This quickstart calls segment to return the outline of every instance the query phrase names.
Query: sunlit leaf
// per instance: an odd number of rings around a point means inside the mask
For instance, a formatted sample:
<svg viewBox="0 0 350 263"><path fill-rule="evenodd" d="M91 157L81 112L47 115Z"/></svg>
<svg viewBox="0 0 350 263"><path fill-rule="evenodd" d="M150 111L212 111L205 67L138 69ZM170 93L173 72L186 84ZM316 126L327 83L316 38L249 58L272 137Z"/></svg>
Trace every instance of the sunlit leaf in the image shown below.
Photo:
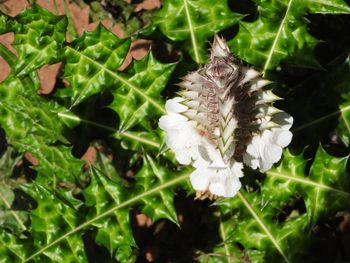
<svg viewBox="0 0 350 263"><path fill-rule="evenodd" d="M206 45L208 38L212 36L216 33L233 25L239 21L242 16L233 12L229 9L227 1L186 0L175 0L171 1L165 1L161 10L154 14L153 19L153 24L158 27L165 36L174 41L184 41L184 48L197 63L204 63L206 60Z"/></svg>
<svg viewBox="0 0 350 263"><path fill-rule="evenodd" d="M274 68L284 59L289 58L294 56L298 57L297 64L308 67L317 67L317 62L313 57L311 52L319 41L311 36L307 29L307 20L305 17L306 13L319 14L346 14L350 13L350 8L343 0L325 0L321 1L305 0L292 0L272 1L254 0L258 6L259 18L253 22L241 22L238 35L229 42L232 52L244 60L259 67L265 71Z"/></svg>

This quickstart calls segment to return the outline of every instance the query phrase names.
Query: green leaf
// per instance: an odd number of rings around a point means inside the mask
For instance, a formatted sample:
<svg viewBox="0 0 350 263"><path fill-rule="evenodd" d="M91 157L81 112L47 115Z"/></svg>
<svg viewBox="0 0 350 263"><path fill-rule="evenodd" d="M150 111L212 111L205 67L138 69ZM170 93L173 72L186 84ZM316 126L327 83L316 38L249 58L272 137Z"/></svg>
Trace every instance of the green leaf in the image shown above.
<svg viewBox="0 0 350 263"><path fill-rule="evenodd" d="M66 63L64 68L66 80L70 83L69 87L71 96L71 104L74 106L80 103L87 98L107 88L120 84L120 81L128 82L126 79L122 79L116 71L123 62L129 49L130 44L130 40L126 39L120 39L100 24L94 31L86 32L79 38L66 47L65 52Z"/></svg>
<svg viewBox="0 0 350 263"><path fill-rule="evenodd" d="M126 214L125 210L133 204L139 204L142 210L144 206L150 216L157 219L164 218L170 218L175 221L173 209L168 202L173 199L174 193L174 188L188 179L188 173L182 174L178 174L167 172L148 157L148 159L142 168L136 176L136 178L143 178L147 184L141 187L136 187L136 189L141 189L141 192L131 191L124 187L107 179L107 176L102 176L102 173L97 170L93 170L94 176L90 185L84 195L87 201L85 205L90 207L89 219L75 226L71 229L66 227L64 233L60 232L55 239L51 239L49 243L46 243L26 257L25 262L35 259L40 260L43 254L48 254L48 252L55 251L61 252L61 243L71 237L82 236L77 233L95 224L99 226L101 230L100 235L98 230L96 236L97 242L105 245L110 249L119 246L121 259L130 252L130 240L126 238L127 244L123 247L120 242L124 238L120 236L111 236L105 231L109 230L103 227L104 222L116 222L115 220L125 219ZM123 225L123 229L112 228L119 233L128 233L127 225ZM162 211L153 211L153 209L159 209ZM164 204L159 204L159 202L164 202ZM108 241L114 242L108 244ZM111 221L107 220L112 217ZM155 171L153 175L151 171Z"/></svg>
<svg viewBox="0 0 350 263"><path fill-rule="evenodd" d="M220 202L221 222L221 235L223 239L223 243L218 245L213 252L224 252L225 257L219 257L219 261L215 256L210 262L230 262L229 259L233 262L241 262L238 259L256 260L256 262L292 262L294 258L297 258L302 251L300 249L305 243L303 239L303 233L307 228L307 224L306 215L293 216L293 213L283 222L278 222L278 215L281 213L281 209L275 201L267 202L256 192L248 193L241 190L237 197L225 200ZM243 246L243 250L236 245L239 244Z"/></svg>
<svg viewBox="0 0 350 263"><path fill-rule="evenodd" d="M12 21L8 21L9 25L6 31L13 31L15 34L13 45L17 51L18 55L17 63L12 68L12 73L17 76L23 76L37 69L46 64L51 64L59 61L62 56L62 46L65 40L66 29L67 25L67 20L65 16L56 16L52 14L38 5L33 4L32 7L25 10L15 17Z"/></svg>
<svg viewBox="0 0 350 263"><path fill-rule="evenodd" d="M60 145L54 146L47 145L43 142L36 139L29 138L21 142L21 149L30 153L39 160L39 163L32 168L38 172L36 179L36 182L42 185L56 189L59 184L61 187L70 188L74 187L77 180L82 172L82 166L84 165L84 161L76 158L72 155L70 147ZM19 146L19 143L15 144Z"/></svg>
<svg viewBox="0 0 350 263"><path fill-rule="evenodd" d="M347 147L348 146L350 145L350 102L345 102L339 105L340 113L338 128L338 135Z"/></svg>
<svg viewBox="0 0 350 263"><path fill-rule="evenodd" d="M15 195L11 188L4 184L0 184L0 226L11 231L11 232L15 234L19 234L27 229L25 223L28 218L27 212L23 211L13 210L12 206L15 196Z"/></svg>
<svg viewBox="0 0 350 263"><path fill-rule="evenodd" d="M308 248L312 237L308 233L319 220L344 209L350 207L349 194L350 185L346 167L347 158L338 158L327 154L320 145L311 166L309 174L306 174L306 165L307 161L303 159L302 154L294 156L286 149L281 165L267 172L267 176L261 183L260 192L248 192L241 190L237 197L218 201L221 222L220 229L222 242L215 247L213 255L204 257L210 262L240 262L244 259L256 262L298 262ZM307 211L299 210L295 204L300 200L304 202ZM293 210L288 209L293 206Z"/></svg>
<svg viewBox="0 0 350 263"><path fill-rule="evenodd" d="M31 185L27 185L23 188L38 204L37 208L31 212L31 233L33 237L34 245L39 248L62 236L62 231L66 232L71 230L80 224L80 219L75 209L65 202L64 198L57 195L38 184L33 184ZM75 261L82 262L86 262L87 260L85 255L83 241L81 235L72 235L65 238L65 242L61 244L58 247L47 250L38 259L38 261L43 260L47 257L56 262L70 262Z"/></svg>
<svg viewBox="0 0 350 263"><path fill-rule="evenodd" d="M16 236L9 233L4 229L0 227L0 262L22 262L25 258L26 249L30 248L32 246L29 244L24 243L26 242L20 243L19 243L17 238Z"/></svg>
<svg viewBox="0 0 350 263"><path fill-rule="evenodd" d="M142 60L136 61L127 69L125 73L119 73L121 77L128 80L128 82L122 82L120 86L113 91L114 99L110 107L117 112L120 118L120 130L126 130L138 123L140 123L143 118L147 117L143 124L149 126L149 119L164 112L162 105L163 103L160 96L174 68L174 64L163 64L157 61L151 53L148 53ZM130 84L140 89L130 88ZM159 105L156 107L153 105Z"/></svg>
<svg viewBox="0 0 350 263"><path fill-rule="evenodd" d="M206 45L207 39L220 31L229 27L238 22L243 16L231 12L226 1L187 0L174 0L172 1L165 1L161 10L155 13L152 20L153 26L157 26L165 36L174 41L184 41L184 48L197 63L204 63L206 60Z"/></svg>
<svg viewBox="0 0 350 263"><path fill-rule="evenodd" d="M51 143L59 140L65 142L67 141L62 134L64 128L64 124L58 120L58 113L66 111L65 109L53 101L50 101L35 94L33 90L28 90L18 78L11 78L0 84L0 91L1 95L0 106L0 124L4 129L8 137L9 142L14 145L22 139L25 139L29 137L41 137L45 143Z"/></svg>
<svg viewBox="0 0 350 263"><path fill-rule="evenodd" d="M285 151L284 158L280 166L267 172L268 176L264 186L265 197L269 200L273 198L271 190L276 187L284 190L283 193L275 193L280 200L287 200L288 196L295 195L299 195L303 198L305 202L308 219L313 224L326 215L337 211L349 205L350 190L349 177L346 171L346 165L348 158L338 158L330 155L319 145L314 161L311 166L309 174L307 176L305 166L306 162L302 159L302 155L293 156L289 151Z"/></svg>
<svg viewBox="0 0 350 263"><path fill-rule="evenodd" d="M297 56L303 66L314 67L317 63L314 59L310 60L312 57L311 52L318 42L315 38L310 35L307 30L307 20L303 17L306 13L317 14L346 14L350 13L350 7L341 0L325 0L321 1L307 0L291 0L271 1L255 0L258 6L259 16L257 20L253 22L241 22L238 35L229 42L232 52L242 59L258 67L262 68L264 72L275 67L284 59Z"/></svg>
<svg viewBox="0 0 350 263"><path fill-rule="evenodd" d="M159 142L163 140L161 136L160 131L158 128L157 130L148 132L147 131L141 132L143 131L137 132L129 131L119 132L115 133L114 136L116 138L122 140L122 144L121 144L124 149L134 150L135 151L139 151L142 149L146 149L151 151L158 150L162 147L161 146Z"/></svg>
<svg viewBox="0 0 350 263"><path fill-rule="evenodd" d="M158 220L163 218L168 219L176 224L178 224L176 212L173 204L174 194L173 189L165 189L159 192L159 195L148 198L143 198L141 202L143 203L142 208L142 212L148 215L154 222ZM136 184L139 193L146 192L150 191L154 186L160 184L164 184L172 178L175 177L175 174L167 170L158 164L149 156L145 155L142 169L136 174L135 178L137 183Z"/></svg>
<svg viewBox="0 0 350 263"><path fill-rule="evenodd" d="M21 158L21 156L15 153L15 152L9 145L7 149L3 154L0 159L0 226L10 230L13 233L18 235L27 229L25 225L28 218L27 212L13 209L12 205L15 198L15 193L12 191L21 184L20 179L13 178L13 174L15 166L16 166Z"/></svg>
<svg viewBox="0 0 350 263"><path fill-rule="evenodd" d="M135 250L136 244L134 240L130 224L129 212L128 209L125 209L116 211L108 216L91 224L96 227L95 240L98 244L105 246L108 250L111 258L115 257L119 262L131 262L135 261ZM89 207L89 212L86 219L90 219L95 217L110 209L115 204L119 204L126 199L127 194L126 187L126 183L121 180L115 181L110 180L107 176L97 169L92 169L92 179L90 185L83 191L86 206ZM109 165L107 167L103 164L99 164L104 166L104 172L110 174L116 171ZM99 155L101 156L99 158L105 158L107 157ZM117 179L114 174L113 179Z"/></svg>

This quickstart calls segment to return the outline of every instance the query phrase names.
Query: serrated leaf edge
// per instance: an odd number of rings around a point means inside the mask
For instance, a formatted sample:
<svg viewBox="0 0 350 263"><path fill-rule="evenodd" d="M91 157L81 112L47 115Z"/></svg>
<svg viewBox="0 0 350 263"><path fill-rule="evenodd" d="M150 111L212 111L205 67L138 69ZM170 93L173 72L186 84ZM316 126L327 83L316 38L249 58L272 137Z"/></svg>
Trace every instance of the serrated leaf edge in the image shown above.
<svg viewBox="0 0 350 263"><path fill-rule="evenodd" d="M189 11L188 4L187 0L183 0L186 16L188 24L191 37L191 40L194 52L196 62L199 63L200 61L199 55L196 38L192 23L191 16Z"/></svg>
<svg viewBox="0 0 350 263"><path fill-rule="evenodd" d="M67 50L68 49L75 53L79 56L83 57L98 67L107 72L111 75L116 79L121 82L134 91L148 102L159 110L164 114L166 113L164 107L150 97L146 94L138 87L137 87L131 83L126 79L118 75L118 74L111 70L105 67L99 63L95 61L89 57L71 47L67 46ZM75 105L81 101L79 99L81 95L73 102L71 107L75 106ZM84 89L81 93L82 95L83 93Z"/></svg>
<svg viewBox="0 0 350 263"><path fill-rule="evenodd" d="M316 187L318 189L323 189L336 192L344 195L350 196L350 193L334 188L327 185L321 184L317 182L315 182L306 178L299 178L288 175L281 173L269 171L268 174L285 179L301 183L307 185ZM344 157L347 158L349 157Z"/></svg>
<svg viewBox="0 0 350 263"><path fill-rule="evenodd" d="M66 233L59 238L44 246L42 248L23 260L23 262L27 262L40 255L45 251L51 247L59 243L65 239L69 236L85 228L95 222L113 213L117 210L125 207L153 194L155 194L159 191L175 185L185 180L189 177L189 174L183 174L171 180L152 189L136 196L108 210L97 216L96 216L77 227Z"/></svg>
<svg viewBox="0 0 350 263"><path fill-rule="evenodd" d="M266 71L269 67L271 60L277 45L284 25L285 25L285 21L289 13L293 0L289 0L286 11L280 25L273 43L273 45L272 45L265 63L263 69L263 73L265 76Z"/></svg>
<svg viewBox="0 0 350 263"><path fill-rule="evenodd" d="M285 262L290 263L290 262L286 255L279 244L277 240L273 235L264 222L260 217L256 210L253 206L251 206L247 199L242 192L243 191L241 191L237 193L237 195L241 201L251 214L257 222L273 244L281 255L284 258Z"/></svg>

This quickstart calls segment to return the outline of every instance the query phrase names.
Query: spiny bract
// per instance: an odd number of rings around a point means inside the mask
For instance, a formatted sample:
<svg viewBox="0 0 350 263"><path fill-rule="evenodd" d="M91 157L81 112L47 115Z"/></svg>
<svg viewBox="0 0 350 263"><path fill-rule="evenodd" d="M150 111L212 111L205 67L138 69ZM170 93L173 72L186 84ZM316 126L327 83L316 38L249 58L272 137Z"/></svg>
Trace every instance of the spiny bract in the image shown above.
<svg viewBox="0 0 350 263"><path fill-rule="evenodd" d="M167 101L166 106L167 115L161 117L159 125L166 133L166 142L169 148L174 151L177 161L182 164L191 164L195 169L190 178L192 185L197 192L197 198L215 198L216 196L231 197L235 195L241 186L239 178L243 176L243 163L262 172L266 171L281 158L282 149L288 145L292 138L292 134L289 130L293 122L293 118L289 115L273 106L274 101L280 99L270 91L262 88L271 82L262 78L260 73L250 67L244 65L232 56L225 41L216 36L212 48L209 62L198 70L185 76L180 84L183 90L179 92L179 96Z"/></svg>

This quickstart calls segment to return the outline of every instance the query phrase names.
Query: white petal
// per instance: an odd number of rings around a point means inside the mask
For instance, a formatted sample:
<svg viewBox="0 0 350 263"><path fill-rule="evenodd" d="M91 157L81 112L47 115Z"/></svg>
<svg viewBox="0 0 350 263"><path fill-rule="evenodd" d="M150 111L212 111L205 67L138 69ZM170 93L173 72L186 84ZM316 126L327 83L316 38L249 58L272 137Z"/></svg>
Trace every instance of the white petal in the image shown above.
<svg viewBox="0 0 350 263"><path fill-rule="evenodd" d="M233 197L241 187L241 184L238 178L233 172L231 169L227 168L228 169L219 170L213 173L210 179L209 191L214 194L219 196L228 197Z"/></svg>
<svg viewBox="0 0 350 263"><path fill-rule="evenodd" d="M167 100L166 104L165 105L166 111L169 113L179 113L184 112L189 108L184 105L183 105L179 102L181 102L185 99L179 97L175 97L175 98Z"/></svg>
<svg viewBox="0 0 350 263"><path fill-rule="evenodd" d="M275 114L273 117L273 121L281 126L281 128L285 130L289 130L291 127L293 123L293 117L288 114L284 112L282 112Z"/></svg>
<svg viewBox="0 0 350 263"><path fill-rule="evenodd" d="M276 135L274 137L274 141L280 146L284 148L285 147L289 145L292 139L292 133L290 131L282 130L280 132L276 133Z"/></svg>
<svg viewBox="0 0 350 263"><path fill-rule="evenodd" d="M198 191L203 191L207 190L209 186L209 182L211 174L211 171L207 170L209 169L197 168L190 176L190 181L194 189Z"/></svg>
<svg viewBox="0 0 350 263"><path fill-rule="evenodd" d="M159 123L159 127L165 131L172 130L177 130L181 129L186 125L190 125L185 123L189 121L188 120L185 116L179 114L171 113L172 114L165 115L160 118Z"/></svg>

